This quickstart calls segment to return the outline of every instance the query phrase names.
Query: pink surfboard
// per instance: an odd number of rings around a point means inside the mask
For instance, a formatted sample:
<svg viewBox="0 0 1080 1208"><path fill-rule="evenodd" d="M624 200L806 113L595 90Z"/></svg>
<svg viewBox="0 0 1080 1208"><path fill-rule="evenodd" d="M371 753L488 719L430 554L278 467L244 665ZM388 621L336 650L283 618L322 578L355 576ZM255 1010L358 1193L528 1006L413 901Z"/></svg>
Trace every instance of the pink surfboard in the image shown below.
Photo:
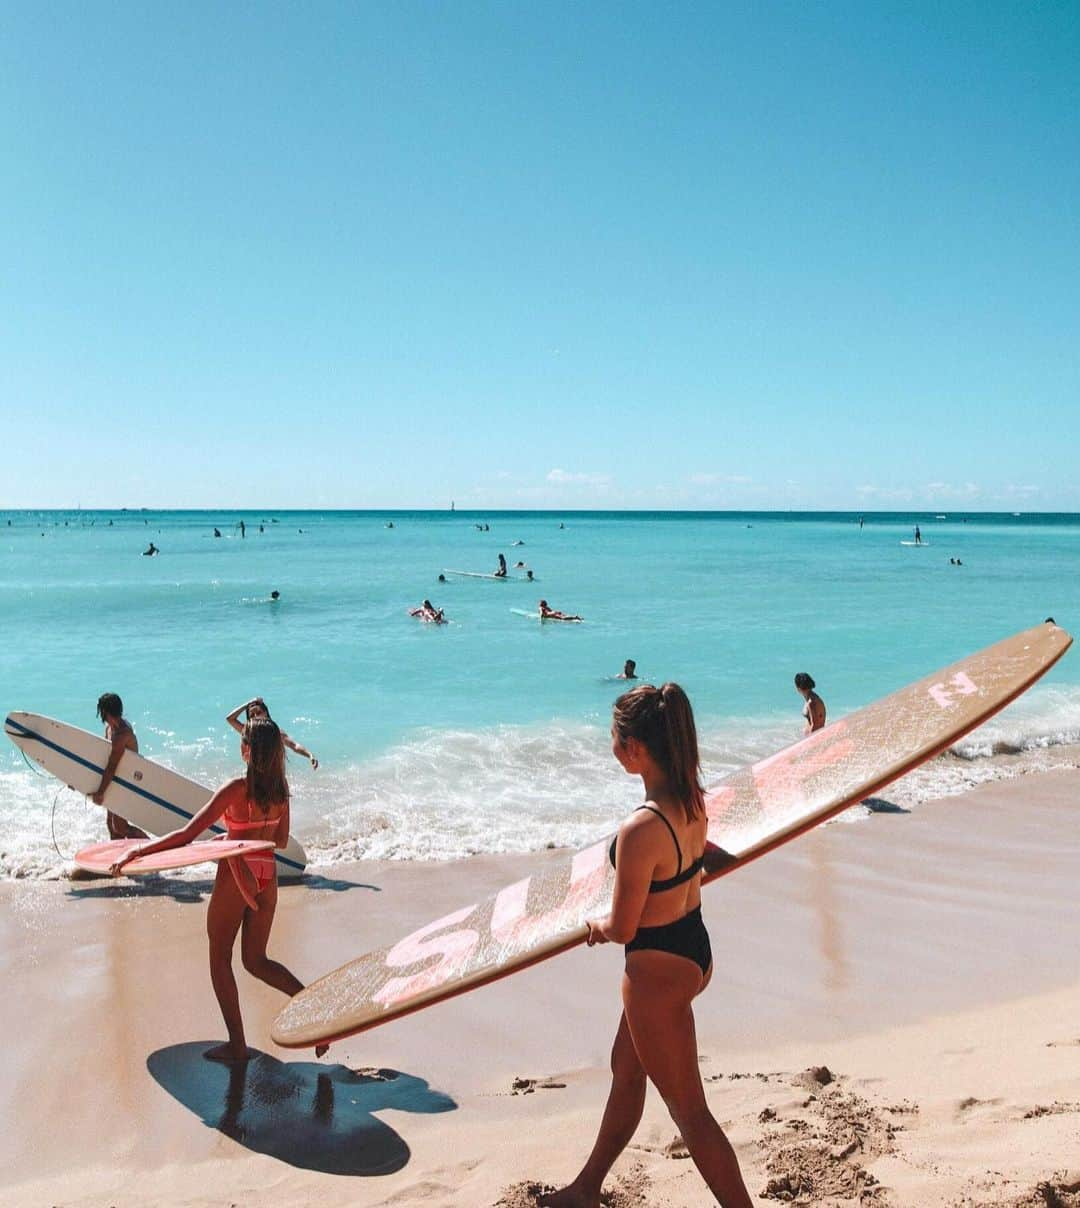
<svg viewBox="0 0 1080 1208"><path fill-rule="evenodd" d="M121 875L136 875L185 867L208 862L215 862L261 851L274 850L275 844L268 840L216 840L193 842L184 846L138 858L124 866ZM129 851L144 844L147 840L115 840L98 843L81 850L74 857L74 864L82 870L107 875L112 865Z"/></svg>
<svg viewBox="0 0 1080 1208"><path fill-rule="evenodd" d="M1012 636L855 712L769 758L723 778L707 795L709 849L706 854L705 883L734 871L860 801L942 751L1010 703L1050 669L1072 644L1071 635L1050 622ZM306 1047L355 1034L475 988L571 948L587 939L586 921L609 911L615 876L608 859L609 837L549 865L481 902L474 902L421 928L392 946L361 957L316 981L289 1001L272 1025L272 1040L285 1047Z"/></svg>

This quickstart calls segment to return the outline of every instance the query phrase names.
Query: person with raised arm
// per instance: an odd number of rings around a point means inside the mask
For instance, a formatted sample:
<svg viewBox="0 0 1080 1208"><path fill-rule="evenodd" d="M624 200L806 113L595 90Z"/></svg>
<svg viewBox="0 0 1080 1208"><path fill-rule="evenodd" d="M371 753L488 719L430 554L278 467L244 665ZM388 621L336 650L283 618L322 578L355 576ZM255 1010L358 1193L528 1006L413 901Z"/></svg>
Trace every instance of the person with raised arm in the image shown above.
<svg viewBox="0 0 1080 1208"><path fill-rule="evenodd" d="M245 717L245 721L249 722L260 717L270 718L269 710L263 698L257 696L233 710L226 718L227 723L236 731L242 734L244 730L244 725L239 719L242 713ZM311 752L294 740L286 732L280 731L283 744L291 750L309 760L313 770L318 768L320 762Z"/></svg>
<svg viewBox="0 0 1080 1208"><path fill-rule="evenodd" d="M228 1041L204 1052L204 1058L229 1064L244 1062L252 1056L247 1047L232 960L236 936L240 933L243 966L254 977L292 997L304 986L285 966L266 955L277 902L276 862L272 850L262 850L220 862L207 912L211 982L227 1029ZM187 845L220 819L226 823L229 839L271 840L279 850L287 846L289 834L289 792L285 774L282 734L276 724L265 715L249 720L242 729L241 755L246 765L245 774L225 782L185 826L161 838L134 847L110 868L117 876L131 859ZM319 1045L315 1051L320 1057L328 1046Z"/></svg>
<svg viewBox="0 0 1080 1208"><path fill-rule="evenodd" d="M706 859L708 821L700 778L696 730L690 703L679 685L667 682L660 688L643 684L621 695L613 706L612 753L626 772L642 778L645 800L622 824L609 852L616 873L611 913L587 923L589 946L611 942L626 944L622 986L623 1011L611 1055L612 1082L597 1139L582 1170L568 1186L539 1200L548 1208L597 1208L605 1176L633 1137L643 1113L647 1081L654 1083L711 1193L724 1208L750 1208L751 1202L732 1146L708 1107L701 1078L692 1003L710 982L713 966L710 942L700 911L701 875Z"/></svg>

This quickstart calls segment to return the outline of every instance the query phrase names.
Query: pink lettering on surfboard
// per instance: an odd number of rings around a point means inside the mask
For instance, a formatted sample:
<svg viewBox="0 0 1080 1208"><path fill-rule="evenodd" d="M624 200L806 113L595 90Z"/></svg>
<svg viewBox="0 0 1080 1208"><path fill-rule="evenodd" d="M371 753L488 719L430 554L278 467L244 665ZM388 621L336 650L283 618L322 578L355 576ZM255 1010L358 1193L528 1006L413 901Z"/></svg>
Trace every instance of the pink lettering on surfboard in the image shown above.
<svg viewBox="0 0 1080 1208"><path fill-rule="evenodd" d="M764 807L769 808L779 801L789 804L802 802L810 780L824 770L841 762L853 752L854 744L847 734L847 722L841 721L808 737L798 744L754 765L752 770L755 788Z"/></svg>
<svg viewBox="0 0 1080 1208"><path fill-rule="evenodd" d="M978 686L963 672L957 672L946 682L937 682L928 689L929 696L943 709L948 709L956 705L958 697L971 695L978 692Z"/></svg>
<svg viewBox="0 0 1080 1208"><path fill-rule="evenodd" d="M406 998L440 986L459 974L476 947L480 937L474 929L462 928L435 936L435 932L463 923L476 909L475 904L457 911L419 929L396 944L386 955L385 962L389 968L402 968L433 957L441 958L426 968L410 976L390 978L372 997L374 1001L387 1008Z"/></svg>
<svg viewBox="0 0 1080 1208"><path fill-rule="evenodd" d="M594 905L607 877L607 846L602 841L574 855L572 862L570 878L564 898L550 910L538 915L526 915L529 888L533 878L528 877L500 891L495 900L491 924L492 937L502 945L525 946L551 932L561 921Z"/></svg>

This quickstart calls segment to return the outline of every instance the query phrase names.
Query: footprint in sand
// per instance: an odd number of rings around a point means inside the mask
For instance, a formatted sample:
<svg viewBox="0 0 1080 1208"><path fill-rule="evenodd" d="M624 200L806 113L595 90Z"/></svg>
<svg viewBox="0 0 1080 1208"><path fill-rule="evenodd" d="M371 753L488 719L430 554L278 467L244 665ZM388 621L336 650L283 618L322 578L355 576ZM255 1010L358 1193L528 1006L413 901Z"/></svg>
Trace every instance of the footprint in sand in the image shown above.
<svg viewBox="0 0 1080 1208"><path fill-rule="evenodd" d="M988 1100L980 1100L974 1097L966 1097L957 1103L953 1117L959 1122L969 1119L976 1116L980 1116L986 1113L977 1109L991 1109L999 1106L1005 1101L1000 1098Z"/></svg>
<svg viewBox="0 0 1080 1208"><path fill-rule="evenodd" d="M515 1077L511 1085L511 1095L534 1093L536 1089L565 1089L566 1084L549 1078L540 1079Z"/></svg>

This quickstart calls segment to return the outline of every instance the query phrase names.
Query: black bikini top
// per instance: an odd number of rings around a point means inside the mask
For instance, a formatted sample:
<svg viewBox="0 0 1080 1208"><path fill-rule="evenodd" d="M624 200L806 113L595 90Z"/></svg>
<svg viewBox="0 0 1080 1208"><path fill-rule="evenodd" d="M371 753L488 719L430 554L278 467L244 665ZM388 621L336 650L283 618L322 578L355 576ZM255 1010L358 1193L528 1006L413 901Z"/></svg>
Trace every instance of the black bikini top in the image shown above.
<svg viewBox="0 0 1080 1208"><path fill-rule="evenodd" d="M672 878L650 881L649 894L662 892L676 887L688 881L704 868L704 854L686 868L682 870L682 853L675 831L664 815L657 808L647 805L642 805L635 810L647 809L661 819L670 832L678 857L679 870ZM612 867L616 867L616 836L609 849L609 857Z"/></svg>

